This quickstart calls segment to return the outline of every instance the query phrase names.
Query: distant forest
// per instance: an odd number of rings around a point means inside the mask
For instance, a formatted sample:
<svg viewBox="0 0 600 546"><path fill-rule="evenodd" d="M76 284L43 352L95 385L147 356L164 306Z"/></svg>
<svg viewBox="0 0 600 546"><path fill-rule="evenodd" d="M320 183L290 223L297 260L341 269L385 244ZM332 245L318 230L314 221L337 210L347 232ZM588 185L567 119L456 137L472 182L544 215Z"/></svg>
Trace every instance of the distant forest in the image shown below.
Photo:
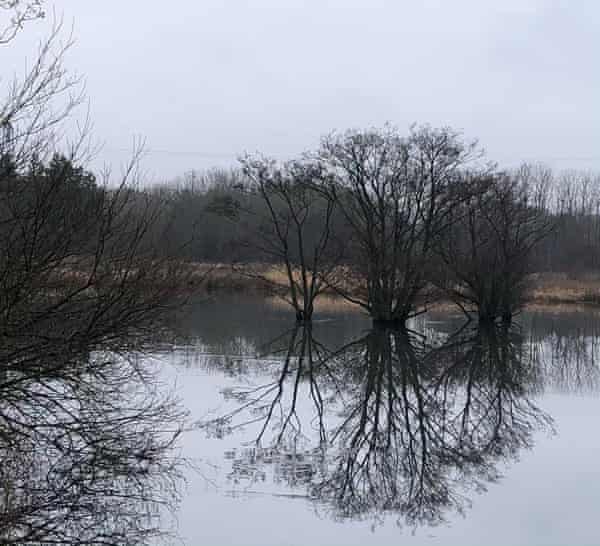
<svg viewBox="0 0 600 546"><path fill-rule="evenodd" d="M241 168L192 171L172 180L144 190L153 199L159 201L165 209L164 220L174 249L184 258L199 262L226 263L259 259L259 253L250 245L243 244L249 232L257 230L264 216L264 202L250 197L248 181ZM550 234L539 242L533 250L530 267L532 272L560 272L576 276L600 273L600 173L581 170L566 170L556 171L543 164L524 164L519 168L507 172L526 187L531 206L542 211L551 221L553 228ZM348 225L341 220L336 227L340 239L350 240L351 236ZM260 260L269 260L268 256L261 255ZM315 232L310 235L314 238L320 234ZM319 226L313 225L314 230L318 232Z"/></svg>

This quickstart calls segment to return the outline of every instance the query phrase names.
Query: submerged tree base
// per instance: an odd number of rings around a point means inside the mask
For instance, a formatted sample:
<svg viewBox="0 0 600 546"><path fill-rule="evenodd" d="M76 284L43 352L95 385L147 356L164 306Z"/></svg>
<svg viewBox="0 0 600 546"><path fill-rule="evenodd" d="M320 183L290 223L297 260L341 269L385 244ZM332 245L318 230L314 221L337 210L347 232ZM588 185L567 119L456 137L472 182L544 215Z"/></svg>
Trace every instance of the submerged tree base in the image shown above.
<svg viewBox="0 0 600 546"><path fill-rule="evenodd" d="M496 315L491 316L487 315L479 315L479 323L485 325L491 325L496 324L499 322L508 325L512 323L513 315L512 313L507 313L500 316Z"/></svg>
<svg viewBox="0 0 600 546"><path fill-rule="evenodd" d="M312 322L312 311L310 312L306 312L301 310L297 310L295 314L296 319L296 323L299 325L304 324L311 324Z"/></svg>
<svg viewBox="0 0 600 546"><path fill-rule="evenodd" d="M406 325L407 319L401 318L384 319L378 318L373 318L372 321L373 327L379 329L388 329L399 330L406 329Z"/></svg>

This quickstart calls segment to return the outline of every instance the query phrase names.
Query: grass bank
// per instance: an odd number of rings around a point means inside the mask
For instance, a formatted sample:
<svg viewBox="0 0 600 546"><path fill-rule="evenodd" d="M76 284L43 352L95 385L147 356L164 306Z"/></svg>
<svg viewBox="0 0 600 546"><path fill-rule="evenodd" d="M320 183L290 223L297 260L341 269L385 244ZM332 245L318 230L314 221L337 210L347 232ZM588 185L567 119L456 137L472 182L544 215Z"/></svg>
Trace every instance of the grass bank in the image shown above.
<svg viewBox="0 0 600 546"><path fill-rule="evenodd" d="M283 293L287 290L287 279L283 268L269 265L253 266L251 270L246 271L234 268L226 264L194 264L191 280L197 290L204 293L220 293L243 292L259 294L272 294L273 287ZM600 274L572 277L565 273L537 273L531 275L529 279L528 306L595 305L600 306ZM332 292L327 299L331 306ZM264 275L265 279L259 277Z"/></svg>
<svg viewBox="0 0 600 546"><path fill-rule="evenodd" d="M600 305L600 275L589 275L573 278L563 273L546 273L531 275L530 282L530 290L528 295L528 299L531 304L552 305Z"/></svg>

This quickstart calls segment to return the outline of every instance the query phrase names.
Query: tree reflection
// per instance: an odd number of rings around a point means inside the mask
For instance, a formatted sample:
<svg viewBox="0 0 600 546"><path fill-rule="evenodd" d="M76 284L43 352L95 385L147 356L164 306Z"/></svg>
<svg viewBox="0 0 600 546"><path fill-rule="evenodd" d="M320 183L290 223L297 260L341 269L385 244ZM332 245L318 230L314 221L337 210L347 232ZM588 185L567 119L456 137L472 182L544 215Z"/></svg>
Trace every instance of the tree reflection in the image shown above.
<svg viewBox="0 0 600 546"><path fill-rule="evenodd" d="M564 313L558 321L556 317L535 317L531 325L529 343L530 349L540 363L543 368L543 378L544 388L566 393L591 393L598 392L600 385L600 323L597 316L585 314L582 318Z"/></svg>
<svg viewBox="0 0 600 546"><path fill-rule="evenodd" d="M16 370L4 370L0 376L0 544L27 544L137 545L146 543L160 533L162 515L177 504L182 462L173 449L184 416L175 400L158 392L163 388L142 359L116 357L113 353L96 353L60 358L60 365Z"/></svg>
<svg viewBox="0 0 600 546"><path fill-rule="evenodd" d="M427 352L425 345L410 332L390 330L373 330L366 335L360 343L352 346L347 355L350 366L344 370L340 378L347 386L341 423L335 426L330 441L335 447L331 470L327 478L315 486L316 496L329 499L338 516L355 516L383 511L401 512L411 519L434 519L438 507L451 502L451 489L447 484L447 468L461 459L461 454L453 452L442 429L444 408L438 404L434 392L429 390Z"/></svg>
<svg viewBox="0 0 600 546"><path fill-rule="evenodd" d="M469 504L472 490L481 490L500 476L499 465L516 457L521 449L531 448L536 430L553 430L552 419L531 400L540 386L540 368L516 327L491 325L463 329L440 343L429 337L409 330L375 329L336 351L327 350L316 342L310 328L296 329L290 334L288 349L278 372L268 384L229 390L228 395L239 403L221 419L222 432L232 432L242 426L256 426L256 445L227 455L233 460L231 480L265 480L270 464L276 473L283 463L302 469L303 479L299 481L296 470L287 482L307 486L307 494L338 518L380 517L384 514L396 515L398 523L435 525L443 521L448 510L462 512ZM215 426L217 420L202 426Z"/></svg>
<svg viewBox="0 0 600 546"><path fill-rule="evenodd" d="M271 447L280 446L285 439L294 443L304 436L302 428L303 421L298 414L299 401L307 397L316 413L314 421L317 425L320 442L324 442L326 436L323 410L325 402L319 377L328 363L330 352L314 338L311 323L299 325L277 337L265 346L264 350L271 358L275 355L282 355L280 359L271 363L278 363L271 381L257 385L244 385L239 387L224 389L223 394L225 398L239 403L230 411L213 420L198 424L212 435L219 437L255 423L260 425L255 439L258 446L265 442ZM265 439L269 430L275 432L274 438Z"/></svg>
<svg viewBox="0 0 600 546"><path fill-rule="evenodd" d="M450 353L445 359L448 363L436 379L436 390L445 400L452 400L455 409L452 426L459 432L462 443L484 453L489 452L499 456L516 454L519 449L531 446L531 436L535 430L553 425L551 419L536 406L531 397L541 392L543 385L543 372L539 361L526 343L518 327L503 325L481 326L453 337L441 351Z"/></svg>
<svg viewBox="0 0 600 546"><path fill-rule="evenodd" d="M352 382L342 415L344 419L331 438L337 447L333 470L326 481L315 486L317 496L328 498L338 516L362 516L369 513L394 512L411 524L440 524L448 508L461 512L468 503L467 491L485 489L486 484L498 478L498 464L532 444L533 433L540 428L552 428L552 419L535 405L528 396L528 386L535 376L530 363L523 358L521 338L505 326L490 326L460 333L450 338L442 347L432 348L411 332L373 331L364 339L362 354L365 365L362 377Z"/></svg>

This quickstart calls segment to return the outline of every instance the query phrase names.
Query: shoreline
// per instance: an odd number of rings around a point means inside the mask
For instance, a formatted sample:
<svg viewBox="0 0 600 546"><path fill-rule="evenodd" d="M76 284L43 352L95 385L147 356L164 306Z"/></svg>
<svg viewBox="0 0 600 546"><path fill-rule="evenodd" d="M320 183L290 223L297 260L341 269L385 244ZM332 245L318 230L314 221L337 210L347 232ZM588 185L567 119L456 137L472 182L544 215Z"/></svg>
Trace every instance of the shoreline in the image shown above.
<svg viewBox="0 0 600 546"><path fill-rule="evenodd" d="M525 309L566 307L572 310L577 307L588 309L593 308L600 308L600 273L579 278L571 278L567 273L533 273L529 279L530 288L527 293ZM273 294L273 287L279 287L282 291L286 290L286 280L281 270L275 267L264 267L263 272L269 281L248 275L225 264L194 264L191 283L194 292L209 294L230 293L241 293L260 294L277 299ZM330 291L317 298L327 306L331 305L357 307ZM451 301L443 300L430 306L429 309L457 308Z"/></svg>

